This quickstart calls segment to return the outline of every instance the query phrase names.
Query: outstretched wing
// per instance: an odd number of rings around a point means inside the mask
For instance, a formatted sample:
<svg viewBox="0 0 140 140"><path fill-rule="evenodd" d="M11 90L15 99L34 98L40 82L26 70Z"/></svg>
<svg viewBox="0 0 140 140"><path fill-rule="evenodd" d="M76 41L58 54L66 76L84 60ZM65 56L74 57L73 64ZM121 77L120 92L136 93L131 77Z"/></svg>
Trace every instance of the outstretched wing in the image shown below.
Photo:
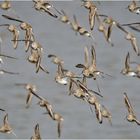
<svg viewBox="0 0 140 140"><path fill-rule="evenodd" d="M130 65L129 67L130 61L130 56L129 51L126 56L125 63L125 67L126 69L130 69Z"/></svg>
<svg viewBox="0 0 140 140"><path fill-rule="evenodd" d="M126 93L124 91L124 101L129 113L134 114L134 111L131 104L129 99Z"/></svg>

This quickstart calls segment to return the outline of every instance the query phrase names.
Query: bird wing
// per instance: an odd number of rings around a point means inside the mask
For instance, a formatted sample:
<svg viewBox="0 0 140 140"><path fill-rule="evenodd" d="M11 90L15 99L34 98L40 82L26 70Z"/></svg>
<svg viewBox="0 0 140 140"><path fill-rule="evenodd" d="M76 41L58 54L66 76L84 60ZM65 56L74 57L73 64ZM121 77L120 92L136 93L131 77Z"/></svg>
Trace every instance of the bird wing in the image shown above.
<svg viewBox="0 0 140 140"><path fill-rule="evenodd" d="M134 111L129 99L126 93L124 93L124 101L129 113L134 114Z"/></svg>

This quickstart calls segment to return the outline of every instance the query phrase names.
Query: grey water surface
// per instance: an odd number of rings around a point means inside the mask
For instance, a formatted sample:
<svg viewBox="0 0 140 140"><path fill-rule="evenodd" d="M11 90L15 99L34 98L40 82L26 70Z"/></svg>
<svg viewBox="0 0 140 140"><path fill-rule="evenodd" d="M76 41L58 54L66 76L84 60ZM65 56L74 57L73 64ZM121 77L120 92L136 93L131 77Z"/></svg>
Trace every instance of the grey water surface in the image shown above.
<svg viewBox="0 0 140 140"><path fill-rule="evenodd" d="M8 14L12 16L18 17L32 25L36 40L43 46L44 51L43 56L42 65L46 67L50 73L48 75L40 71L37 75L35 72L35 66L27 61L29 53L25 53L23 42L19 42L18 48L14 50L11 43L12 35L7 31L6 27L0 27L0 36L2 40L2 52L8 55L18 57L18 60L14 60L3 58L4 62L0 67L10 71L19 72L19 75L7 75L9 74L0 75L0 107L5 109L8 113L9 117L9 121L19 139L28 139L34 134L34 126L39 122L41 137L44 139L52 139L57 138L57 123L51 120L47 115L43 115L45 109L41 108L36 104L38 100L34 96L30 109L25 109L26 91L23 87L16 87L14 83L34 83L37 87L37 93L46 98L53 106L56 112L59 112L64 118L61 138L66 139L81 139L85 138L116 139L140 138L140 127L134 123L130 123L126 119L127 110L123 100L123 92L126 92L130 98L135 111L140 120L140 79L121 75L120 71L124 67L124 63L127 52L130 51L131 59L140 62L140 57L137 57L129 41L126 41L122 32L114 27L112 34L112 41L115 45L112 48L105 40L102 33L98 32L97 27L97 21L93 33L94 41L91 39L78 34L77 37L69 25L62 23L57 19L52 18L46 13L36 11L33 7L33 2L20 1L12 1L12 9L8 11L0 10L1 14ZM64 61L64 67L76 73L81 73L80 69L75 68L76 64L84 62L84 47L87 46L89 47L96 42L95 49L96 49L97 67L103 71L113 76L114 77L99 78L98 80L101 90L101 94L105 97L101 99L101 103L108 107L108 108L112 114L112 121L113 125L111 126L105 118L103 124L99 124L94 113L92 114L88 105L83 101L68 95L68 90L67 86L57 84L54 80L56 69L56 67L47 56L49 54L55 54L61 57ZM140 16L129 12L126 8L130 2L112 1L103 1L99 3L95 2L101 15L104 14L111 16L120 23L127 23L139 21ZM76 1L52 1L51 3L59 10L63 9L72 20L73 14L75 14L81 26L82 26L89 30L88 15L88 10L81 6L81 1L74 0ZM0 139L16 139L12 134L4 134L0 133ZM0 24L6 23L10 23L18 25L19 23L15 21L10 21L0 16ZM97 91L96 82L89 78L88 83L89 87ZM133 31L137 38L139 48L140 46L140 33L135 32ZM4 113L0 112L0 123L2 126ZM24 35L21 31L20 39L23 39Z"/></svg>

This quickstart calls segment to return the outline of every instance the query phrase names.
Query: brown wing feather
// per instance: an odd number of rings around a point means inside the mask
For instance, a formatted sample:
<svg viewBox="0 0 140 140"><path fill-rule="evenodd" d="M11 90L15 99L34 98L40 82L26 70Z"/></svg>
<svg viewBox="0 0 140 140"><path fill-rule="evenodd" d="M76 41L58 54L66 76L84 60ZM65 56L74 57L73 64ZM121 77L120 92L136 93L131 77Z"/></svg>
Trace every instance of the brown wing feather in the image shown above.
<svg viewBox="0 0 140 140"><path fill-rule="evenodd" d="M134 114L134 112L132 106L128 97L126 93L124 93L124 98L125 104L127 108L129 113Z"/></svg>

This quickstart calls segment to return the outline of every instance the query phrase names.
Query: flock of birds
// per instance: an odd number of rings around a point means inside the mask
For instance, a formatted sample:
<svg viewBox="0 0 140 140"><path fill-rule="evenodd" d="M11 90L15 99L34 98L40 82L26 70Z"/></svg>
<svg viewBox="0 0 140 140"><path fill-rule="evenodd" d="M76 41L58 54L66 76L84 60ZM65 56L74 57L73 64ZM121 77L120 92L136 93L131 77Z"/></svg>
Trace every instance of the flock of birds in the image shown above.
<svg viewBox="0 0 140 140"><path fill-rule="evenodd" d="M97 81L99 77L103 78L107 76L112 77L111 75L99 70L96 64L96 52L94 44L96 40L92 34L93 29L94 31L95 20L98 24L98 31L102 33L109 45L113 46L114 45L111 39L111 34L114 27L124 33L126 41L129 41L133 49L137 56L140 56L140 51L137 42L136 38L132 32L128 31L125 27L131 28L133 30L140 33L140 22L134 23L121 24L111 17L100 13L97 7L93 1L85 0L81 1L81 7L86 8L89 13L89 20L90 32L81 26L77 20L76 15L73 15L73 21L71 21L64 10L59 10L53 5L49 1L41 0L33 0L35 10L42 12L46 12L50 16L70 26L75 33L92 39L94 43L91 46L90 51L87 46L84 49L84 58L85 62L83 64L79 63L74 67L81 69L81 74L77 74L69 70L64 67L64 61L60 57L55 54L49 54L48 56L51 60L57 67L55 78L55 81L59 84L66 85L68 86L69 94L83 101L88 104L92 113L95 113L97 120L100 124L103 123L103 118L107 118L112 126L112 117L111 113L106 106L101 103L100 98L103 98L103 95L101 94L99 85ZM3 18L7 19L7 23L10 20L15 21L15 23L19 23L18 25L10 24L5 23L0 25L0 27L6 27L9 32L12 33L13 38L11 40L13 44L13 48L16 50L20 42L25 42L25 51L28 55L28 62L35 65L35 71L37 74L40 70L49 75L49 71L42 65L43 49L42 45L37 41L32 27L30 24L25 21L18 18L7 15L2 15ZM36 85L29 83L16 83L15 86L23 86L28 92L26 100L26 107L29 108L34 95L38 100L38 105L41 107L46 109L45 115L46 113L52 120L57 122L57 129L59 138L61 137L62 123L64 119L61 114L57 113L53 107L53 105L45 98L41 96L37 93L36 89ZM136 62L130 60L130 53L128 52L125 59L124 67L121 72L124 75L133 77L140 78L140 64ZM137 118L129 98L128 99L127 93L124 93L124 102L128 111L128 113L126 117L129 122L136 122L136 124L140 125L140 122ZM5 133L11 133L16 136L13 130L8 121L8 114L5 110L1 108L0 110L5 113L3 124L0 128L0 132ZM140 15L140 4L134 0L128 5L127 9L132 13ZM98 92L88 88L87 81L89 78L93 79L97 83ZM11 2L6 0L0 3L0 8L4 10L11 10ZM36 140L41 139L38 122L35 126L34 131L35 134L30 138ZM0 53L0 60L1 66L3 63L3 58L6 57L10 59L18 59L15 57ZM4 69L0 69L0 74L18 74L20 73L8 71ZM25 32L25 39L20 39L20 32ZM136 64L136 68L132 68L131 66L134 62Z"/></svg>

